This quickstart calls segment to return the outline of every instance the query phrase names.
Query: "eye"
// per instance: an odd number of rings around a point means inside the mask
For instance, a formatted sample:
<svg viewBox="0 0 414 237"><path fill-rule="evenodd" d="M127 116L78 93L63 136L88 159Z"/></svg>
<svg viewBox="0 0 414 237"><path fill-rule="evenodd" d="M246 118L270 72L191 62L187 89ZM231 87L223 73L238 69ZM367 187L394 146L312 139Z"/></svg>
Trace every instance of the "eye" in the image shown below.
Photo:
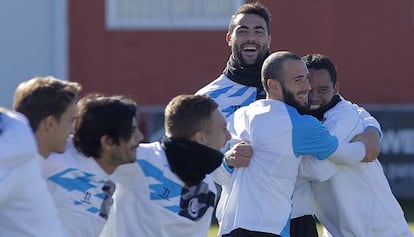
<svg viewBox="0 0 414 237"><path fill-rule="evenodd" d="M321 88L320 90L319 88L319 93L327 93L328 92L328 88Z"/></svg>
<svg viewBox="0 0 414 237"><path fill-rule="evenodd" d="M257 29L256 31L255 29L255 34L260 35L266 34L265 33L264 29Z"/></svg>
<svg viewBox="0 0 414 237"><path fill-rule="evenodd" d="M243 28L239 28L236 32L238 34L243 34L241 35L246 34L248 33L247 29Z"/></svg>

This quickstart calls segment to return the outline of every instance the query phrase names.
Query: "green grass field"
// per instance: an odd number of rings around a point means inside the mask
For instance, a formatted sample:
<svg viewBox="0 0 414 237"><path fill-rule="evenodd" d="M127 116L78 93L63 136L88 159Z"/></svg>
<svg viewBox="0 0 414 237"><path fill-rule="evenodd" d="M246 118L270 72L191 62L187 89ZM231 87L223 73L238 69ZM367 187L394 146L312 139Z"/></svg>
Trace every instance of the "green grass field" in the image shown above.
<svg viewBox="0 0 414 237"><path fill-rule="evenodd" d="M208 236L209 237L216 237L217 235L218 228L217 225L212 225L209 231ZM322 237L322 229L320 225L318 223L318 232L320 237ZM414 222L411 222L409 223L411 231L414 233Z"/></svg>
<svg viewBox="0 0 414 237"><path fill-rule="evenodd" d="M406 219L409 223L410 228L413 233L414 233L414 199L398 199L398 201L400 204L404 212ZM207 237L216 237L217 235L218 228L217 225L213 224L210 229ZM321 225L318 225L318 228L319 236L322 237L322 230ZM215 219L213 223L217 223Z"/></svg>

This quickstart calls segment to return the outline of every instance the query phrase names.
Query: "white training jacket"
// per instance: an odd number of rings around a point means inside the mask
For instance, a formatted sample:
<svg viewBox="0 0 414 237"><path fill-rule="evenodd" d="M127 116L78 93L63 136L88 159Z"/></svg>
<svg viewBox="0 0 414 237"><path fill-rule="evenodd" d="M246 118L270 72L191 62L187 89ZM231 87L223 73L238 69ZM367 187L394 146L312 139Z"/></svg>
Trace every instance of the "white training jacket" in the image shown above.
<svg viewBox="0 0 414 237"><path fill-rule="evenodd" d="M225 74L221 74L219 77L196 92L195 94L200 95L206 95L212 98L219 106L219 110L223 115L226 119L235 112L238 108L246 106L255 101L257 96L257 88L240 84L233 81L228 78Z"/></svg>
<svg viewBox="0 0 414 237"><path fill-rule="evenodd" d="M225 74L221 74L218 78L206 85L195 93L196 94L206 95L212 98L218 105L219 110L227 120L229 125L232 121L228 119L238 109L248 105L255 101L257 96L257 88L240 84L229 79ZM217 169L211 174L215 182L221 185L221 189L220 198L217 207L218 210L222 209L223 203L228 193L225 184L229 182L233 169L228 166L224 159L221 167ZM230 149L232 144L230 142L221 150L224 152Z"/></svg>
<svg viewBox="0 0 414 237"><path fill-rule="evenodd" d="M154 237L181 237L185 236L198 237L205 237L210 227L217 191L214 183L209 175L197 186L189 188L184 184L176 174L171 171L166 155L159 142L144 144L140 144L137 150L137 161L133 164L120 165L113 175L117 186L114 196L114 201L108 221L100 237L127 237L131 236Z"/></svg>
<svg viewBox="0 0 414 237"><path fill-rule="evenodd" d="M53 153L42 163L42 173L47 182L48 188L51 193L66 235L69 237L82 237L89 236L97 237L101 233L106 221L100 214L102 205L106 195L102 189L105 183L110 177L98 164L93 157L89 158L78 152L73 146L72 139L68 139L65 152L61 154Z"/></svg>
<svg viewBox="0 0 414 237"><path fill-rule="evenodd" d="M299 176L295 185L294 193L292 198L293 200L292 214L291 218L297 218L306 215L315 215L314 202L314 198L309 181ZM346 102L350 106L357 112L362 120L364 128L372 127L377 129L381 137L382 135L381 128L377 120L369 113L363 108L359 106L348 101L341 97L342 102ZM350 165L353 165L358 162L354 160L350 160Z"/></svg>
<svg viewBox="0 0 414 237"><path fill-rule="evenodd" d="M353 236L376 237L406 237L413 236L410 231L401 208L392 193L379 160L368 163L357 162L353 165L343 165L327 160L321 161L311 157L304 157L300 165L300 175L311 180L311 184L315 199L316 216L334 237L349 237ZM363 123L358 113L348 101L342 101L325 113L325 119L324 124L329 131L344 142L348 142L356 135L363 131ZM354 161L354 156L349 158Z"/></svg>
<svg viewBox="0 0 414 237"><path fill-rule="evenodd" d="M232 137L238 140L250 140L254 152L249 166L245 168L235 169L226 188L227 192L226 199L216 214L220 225L219 236L226 234L237 228L242 228L250 230L271 233L283 236L289 236L289 225L292 203L291 198L298 171L301 155L312 154L321 159L325 159L329 156L339 162L345 162L346 154L352 154L360 159L365 155L365 148L361 142L347 143L339 142L335 137L331 136L321 123L311 116L301 116L296 109L280 101L274 100L258 100L248 106L238 109L230 120L229 124Z"/></svg>
<svg viewBox="0 0 414 237"><path fill-rule="evenodd" d="M22 115L16 112L9 111L3 113L0 117L0 127L2 131L0 135L0 185L1 189L0 196L0 236L20 236L43 237L55 237L64 236L55 207L45 182L41 175L40 160L44 159L38 153L35 138L26 118Z"/></svg>

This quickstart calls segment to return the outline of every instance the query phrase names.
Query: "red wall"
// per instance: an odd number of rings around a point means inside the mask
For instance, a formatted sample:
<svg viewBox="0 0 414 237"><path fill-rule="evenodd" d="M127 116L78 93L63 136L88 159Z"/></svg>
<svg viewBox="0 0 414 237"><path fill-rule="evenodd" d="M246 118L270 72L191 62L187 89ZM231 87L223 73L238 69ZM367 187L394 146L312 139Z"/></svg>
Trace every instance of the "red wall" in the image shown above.
<svg viewBox="0 0 414 237"><path fill-rule="evenodd" d="M297 0L286 1L262 0L263 4L267 6L272 14L272 25L271 29L272 41L271 50L288 50L301 54L318 52L330 56L338 66L341 93L348 98L360 104L375 103L413 103L414 76L414 8L412 0L391 1L387 0L348 1L316 0L303 1ZM84 93L96 91L112 94L124 94L134 97L140 104L151 105L166 104L170 98L181 93L192 93L205 84L218 76L223 69L228 58L230 51L225 41L225 30L219 31L108 31L104 29L104 0L70 0L69 5L69 74L70 80L77 81L83 85Z"/></svg>

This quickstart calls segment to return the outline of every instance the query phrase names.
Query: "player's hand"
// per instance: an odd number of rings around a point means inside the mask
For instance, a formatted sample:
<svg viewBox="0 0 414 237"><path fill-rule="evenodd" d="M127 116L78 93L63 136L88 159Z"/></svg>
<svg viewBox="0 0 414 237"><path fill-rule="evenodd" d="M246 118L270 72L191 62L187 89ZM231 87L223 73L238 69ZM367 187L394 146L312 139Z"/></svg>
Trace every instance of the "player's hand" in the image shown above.
<svg viewBox="0 0 414 237"><path fill-rule="evenodd" d="M232 167L237 168L247 167L249 165L253 152L251 145L247 142L245 140L234 145L230 150L226 152L225 157L227 164Z"/></svg>
<svg viewBox="0 0 414 237"><path fill-rule="evenodd" d="M359 141L363 143L365 145L366 153L365 157L362 160L362 162L371 162L375 160L378 156L380 152L380 142L379 135L376 129L374 128L367 128L364 132L355 136L351 141L352 142Z"/></svg>

